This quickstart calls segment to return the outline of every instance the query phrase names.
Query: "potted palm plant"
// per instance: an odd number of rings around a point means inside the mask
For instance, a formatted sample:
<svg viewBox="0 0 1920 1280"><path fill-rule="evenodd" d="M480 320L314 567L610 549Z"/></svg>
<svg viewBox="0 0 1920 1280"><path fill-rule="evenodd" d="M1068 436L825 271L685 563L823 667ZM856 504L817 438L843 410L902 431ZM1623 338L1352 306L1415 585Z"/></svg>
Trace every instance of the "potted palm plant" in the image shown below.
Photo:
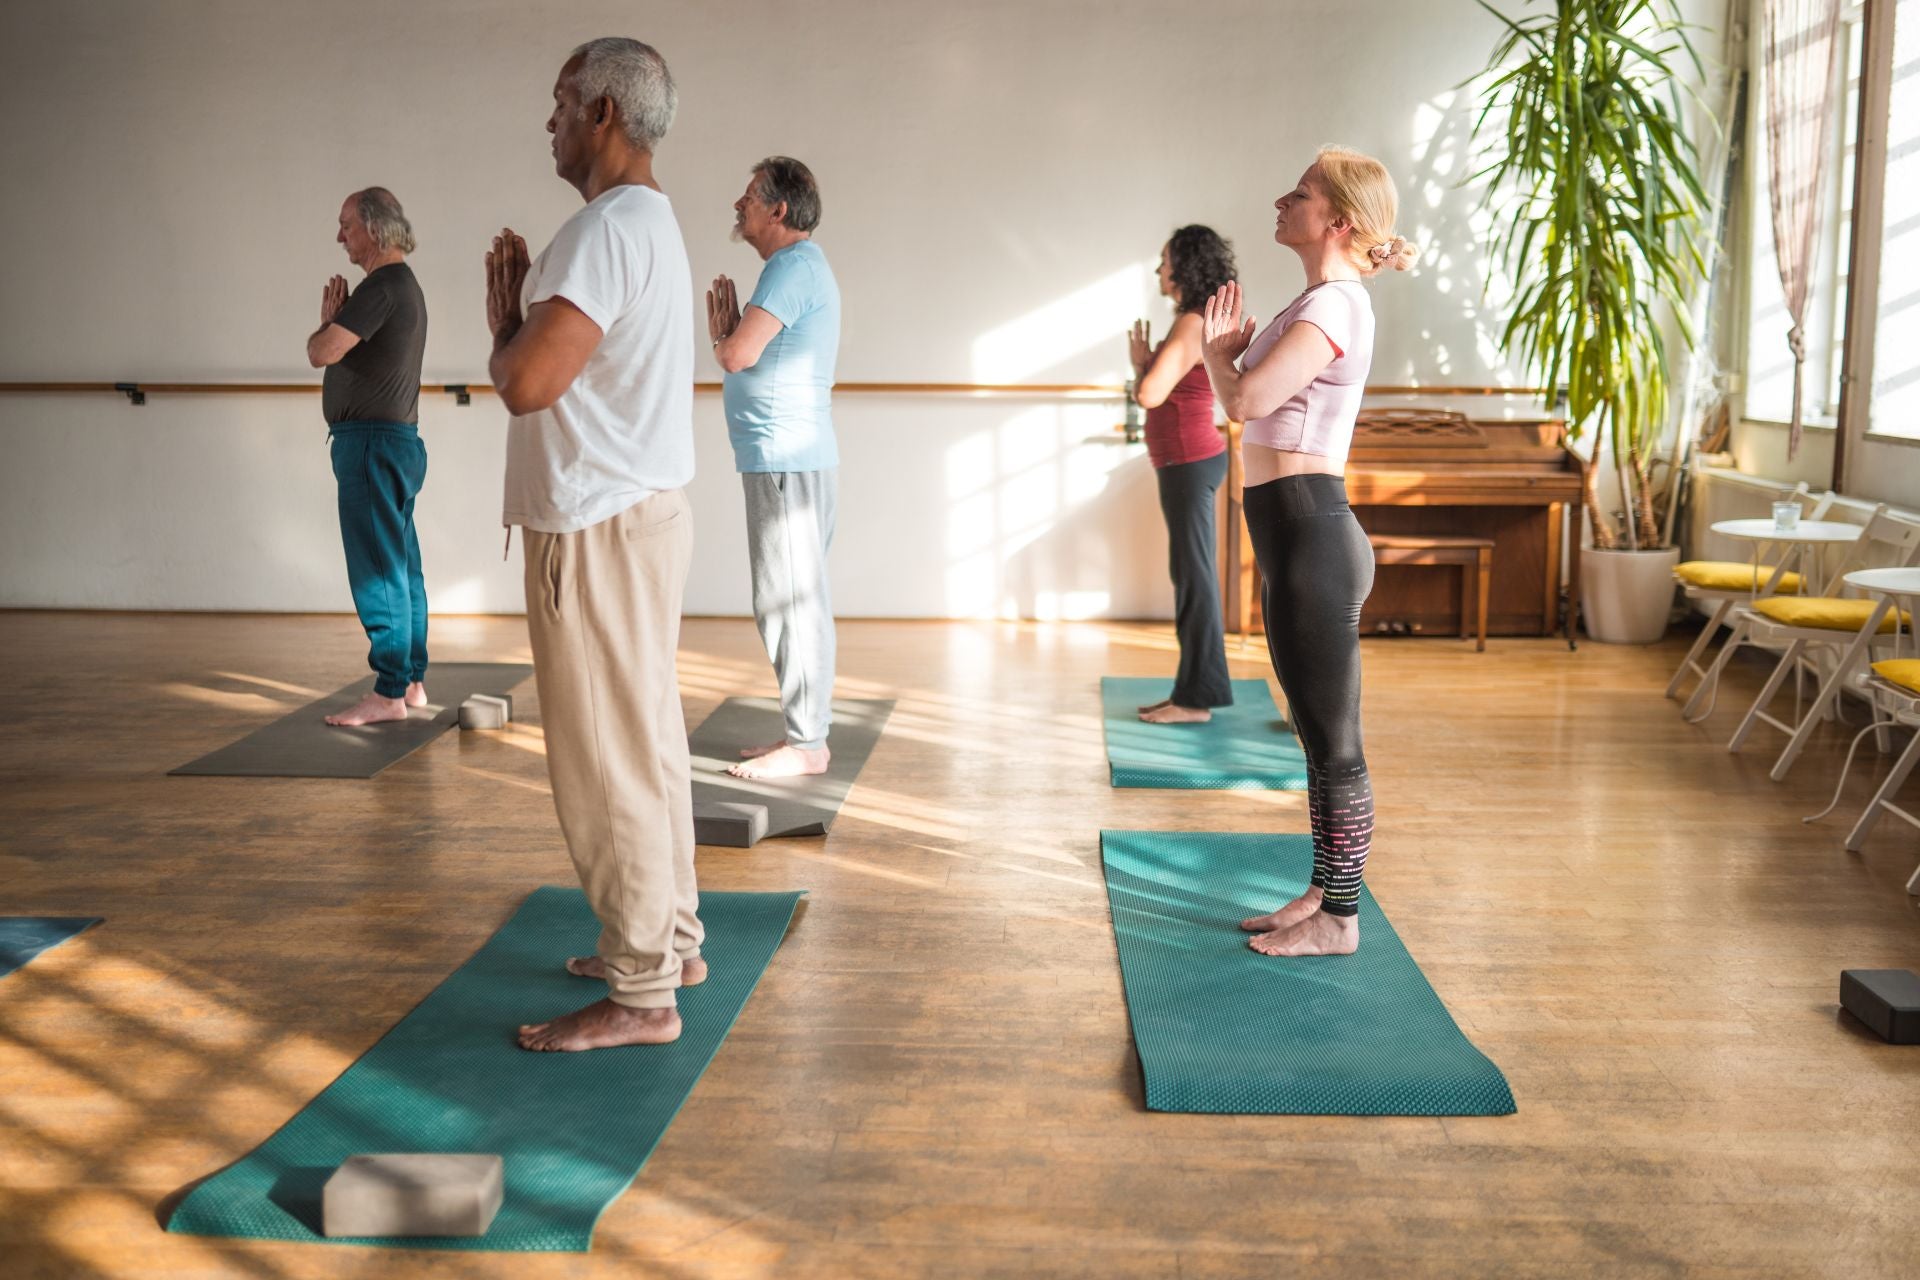
<svg viewBox="0 0 1920 1280"><path fill-rule="evenodd" d="M1515 291L1500 346L1541 386L1561 389L1571 441L1593 440L1586 504L1593 544L1582 552L1583 612L1590 635L1605 642L1650 643L1665 633L1679 551L1664 538L1661 504L1675 499L1676 486L1658 484L1655 461L1668 418L1669 323L1686 349L1695 342L1688 302L1705 269L1699 243L1707 204L1681 105L1682 59L1705 78L1674 0L1546 0L1548 11L1511 17L1478 0L1504 27L1481 85L1473 138L1484 163L1472 177L1485 185L1485 206L1508 235L1496 258ZM1621 513L1600 499L1597 482L1609 465L1618 479Z"/></svg>

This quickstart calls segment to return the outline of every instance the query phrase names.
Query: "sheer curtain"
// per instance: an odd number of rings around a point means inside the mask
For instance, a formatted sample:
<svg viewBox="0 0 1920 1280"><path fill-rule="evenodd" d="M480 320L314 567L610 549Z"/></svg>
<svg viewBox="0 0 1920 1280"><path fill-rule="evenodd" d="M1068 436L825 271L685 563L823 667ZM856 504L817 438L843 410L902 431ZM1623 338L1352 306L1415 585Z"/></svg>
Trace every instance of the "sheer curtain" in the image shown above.
<svg viewBox="0 0 1920 1280"><path fill-rule="evenodd" d="M1788 341L1795 360L1788 458L1796 455L1802 438L1802 380L1806 351L1804 325L1826 197L1826 167L1831 147L1831 117L1841 43L1839 36L1842 0L1762 0L1761 36L1765 126L1769 153L1769 183L1773 235L1780 277L1791 324Z"/></svg>

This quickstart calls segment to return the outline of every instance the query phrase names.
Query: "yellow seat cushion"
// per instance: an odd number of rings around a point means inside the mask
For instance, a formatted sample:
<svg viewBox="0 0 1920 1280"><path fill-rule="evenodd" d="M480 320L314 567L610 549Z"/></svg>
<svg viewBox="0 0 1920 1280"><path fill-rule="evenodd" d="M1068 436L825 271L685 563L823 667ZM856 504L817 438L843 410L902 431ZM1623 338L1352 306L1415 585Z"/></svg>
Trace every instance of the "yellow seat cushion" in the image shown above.
<svg viewBox="0 0 1920 1280"><path fill-rule="evenodd" d="M1766 585L1776 566L1724 561L1688 561L1680 564L1674 570L1675 577L1687 585L1711 590L1728 591L1750 591ZM1801 587L1801 574L1794 572L1784 574L1776 590L1795 594Z"/></svg>
<svg viewBox="0 0 1920 1280"><path fill-rule="evenodd" d="M1857 631L1864 627L1877 602L1873 600L1826 597L1811 598L1774 596L1758 600L1751 606L1755 614L1785 625L1842 631ZM1895 610L1889 610L1878 629L1880 634L1895 630ZM1911 625L1910 614L1899 610L1900 625Z"/></svg>
<svg viewBox="0 0 1920 1280"><path fill-rule="evenodd" d="M1872 669L1875 674L1891 683L1920 694L1920 659L1893 659L1872 663Z"/></svg>

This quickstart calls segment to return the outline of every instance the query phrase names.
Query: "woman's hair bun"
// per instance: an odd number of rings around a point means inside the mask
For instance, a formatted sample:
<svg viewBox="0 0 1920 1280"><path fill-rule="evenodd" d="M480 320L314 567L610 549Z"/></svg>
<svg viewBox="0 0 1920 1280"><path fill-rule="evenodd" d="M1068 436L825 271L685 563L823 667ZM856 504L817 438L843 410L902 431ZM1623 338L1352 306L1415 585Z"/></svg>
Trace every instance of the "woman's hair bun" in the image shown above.
<svg viewBox="0 0 1920 1280"><path fill-rule="evenodd" d="M1391 268L1397 270L1405 270L1412 266L1418 257L1418 249L1397 234L1368 249L1368 258L1379 269Z"/></svg>

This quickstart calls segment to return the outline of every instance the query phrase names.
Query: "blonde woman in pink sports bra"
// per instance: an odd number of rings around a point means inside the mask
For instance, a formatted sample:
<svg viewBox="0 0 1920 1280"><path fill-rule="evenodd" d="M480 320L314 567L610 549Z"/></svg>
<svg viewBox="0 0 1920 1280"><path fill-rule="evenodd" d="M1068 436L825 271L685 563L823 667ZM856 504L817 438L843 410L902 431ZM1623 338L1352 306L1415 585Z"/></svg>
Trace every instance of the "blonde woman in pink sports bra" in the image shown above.
<svg viewBox="0 0 1920 1280"><path fill-rule="evenodd" d="M1372 358L1374 323L1366 277L1411 266L1418 251L1393 232L1398 194L1379 161L1344 148L1324 147L1293 189L1276 199L1275 241L1299 255L1307 286L1263 331L1243 309L1239 283L1227 283L1208 301L1203 316L1203 356L1211 384L1230 418L1243 421L1244 511L1263 581L1263 606L1270 655L1307 758L1314 862L1306 892L1271 913L1241 922L1255 951L1278 956L1351 954L1359 945L1359 904L1373 821L1373 801L1361 735L1358 621L1373 578L1372 548L1348 506L1343 471Z"/></svg>

